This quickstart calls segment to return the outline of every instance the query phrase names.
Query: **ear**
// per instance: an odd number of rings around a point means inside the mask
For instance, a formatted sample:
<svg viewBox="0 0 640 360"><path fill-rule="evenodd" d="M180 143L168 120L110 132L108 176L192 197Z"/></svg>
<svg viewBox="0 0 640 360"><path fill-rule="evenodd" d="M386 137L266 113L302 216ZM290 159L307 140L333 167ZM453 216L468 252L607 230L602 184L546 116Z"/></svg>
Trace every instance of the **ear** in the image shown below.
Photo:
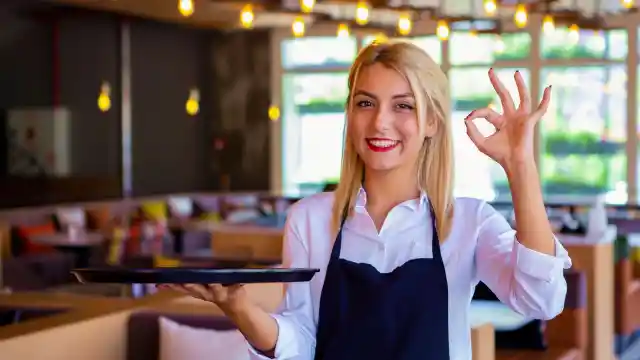
<svg viewBox="0 0 640 360"><path fill-rule="evenodd" d="M425 133L424 134L426 138L434 137L438 129L438 124L436 120L431 119L427 121L424 129Z"/></svg>

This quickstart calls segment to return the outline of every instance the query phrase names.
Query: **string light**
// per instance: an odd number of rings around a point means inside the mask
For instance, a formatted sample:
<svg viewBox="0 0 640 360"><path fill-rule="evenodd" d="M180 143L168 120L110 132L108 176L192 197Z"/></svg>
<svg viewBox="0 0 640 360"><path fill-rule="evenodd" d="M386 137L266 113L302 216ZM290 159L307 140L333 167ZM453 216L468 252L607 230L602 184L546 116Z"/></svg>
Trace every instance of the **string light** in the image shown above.
<svg viewBox="0 0 640 360"><path fill-rule="evenodd" d="M568 35L572 43L574 43L574 44L578 42L580 37L579 27L575 24L573 24L569 27L569 31Z"/></svg>
<svg viewBox="0 0 640 360"><path fill-rule="evenodd" d="M280 118L280 111L279 107L275 105L272 105L269 107L268 114L270 120L275 122L276 121Z"/></svg>
<svg viewBox="0 0 640 360"><path fill-rule="evenodd" d="M528 20L528 16L526 6L522 4L518 4L514 16L514 21L517 27L522 28L526 26Z"/></svg>
<svg viewBox="0 0 640 360"><path fill-rule="evenodd" d="M294 36L299 37L303 36L305 32L305 24L302 18L298 17L299 18L296 18L292 24L292 32Z"/></svg>
<svg viewBox="0 0 640 360"><path fill-rule="evenodd" d="M365 25L368 23L369 19L369 8L366 2L362 1L359 1L356 8L356 13L355 20L358 25Z"/></svg>
<svg viewBox="0 0 640 360"><path fill-rule="evenodd" d="M397 30L400 35L404 36L409 35L412 29L412 22L409 15L408 14L404 14L399 17L397 25Z"/></svg>
<svg viewBox="0 0 640 360"><path fill-rule="evenodd" d="M634 0L621 0L621 5L626 9L630 9L634 7Z"/></svg>
<svg viewBox="0 0 640 360"><path fill-rule="evenodd" d="M200 95L198 89L194 89L196 88L190 90L188 99L187 100L185 106L186 111L188 115L193 116L194 116L199 113L199 105Z"/></svg>
<svg viewBox="0 0 640 360"><path fill-rule="evenodd" d="M102 112L106 112L110 110L111 106L111 102L110 95L111 91L109 83L105 82L103 82L101 86L100 91L97 102L98 107Z"/></svg>
<svg viewBox="0 0 640 360"><path fill-rule="evenodd" d="M437 24L436 34L440 40L444 41L448 39L450 31L447 22L444 20L439 20Z"/></svg>
<svg viewBox="0 0 640 360"><path fill-rule="evenodd" d="M497 10L497 4L495 0L485 0L483 3L483 7L486 14L490 16L496 15L495 14Z"/></svg>
<svg viewBox="0 0 640 360"><path fill-rule="evenodd" d="M179 12L185 17L187 17L191 16L194 12L194 5L193 0L179 0L178 5Z"/></svg>
<svg viewBox="0 0 640 360"><path fill-rule="evenodd" d="M240 15L240 21L243 27L249 29L253 27L253 22L255 18L253 11L252 5L248 4L243 7L243 8Z"/></svg>
<svg viewBox="0 0 640 360"><path fill-rule="evenodd" d="M340 23L337 30L337 36L340 37L349 37L350 34L348 25L344 23Z"/></svg>
<svg viewBox="0 0 640 360"><path fill-rule="evenodd" d="M544 32L549 33L554 31L555 29L555 25L553 17L551 15L547 14L543 19L543 21L542 28Z"/></svg>
<svg viewBox="0 0 640 360"><path fill-rule="evenodd" d="M308 13L312 11L314 6L315 6L315 0L300 0L300 6L302 11L306 13Z"/></svg>

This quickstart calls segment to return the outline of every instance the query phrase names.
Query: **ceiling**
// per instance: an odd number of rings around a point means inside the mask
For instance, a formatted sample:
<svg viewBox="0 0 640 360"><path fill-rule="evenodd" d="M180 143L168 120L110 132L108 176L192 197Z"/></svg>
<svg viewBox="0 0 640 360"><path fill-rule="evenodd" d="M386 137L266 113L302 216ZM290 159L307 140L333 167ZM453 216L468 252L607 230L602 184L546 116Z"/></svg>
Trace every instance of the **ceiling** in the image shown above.
<svg viewBox="0 0 640 360"><path fill-rule="evenodd" d="M277 3L293 10L289 12L277 11L255 11L254 27L290 27L296 17L295 10L298 6L299 0L249 0L245 3L241 0L194 0L194 14L187 18L183 17L178 10L178 0L46 0L49 2L143 17L165 22L183 23L206 28L240 28L239 15L246 3ZM483 0L369 0L376 3L385 2L391 6L404 6L409 5L421 8L432 8L447 16L467 16L484 17ZM578 9L587 15L602 12L617 12L623 10L619 0L557 0L552 4L552 9ZM333 18L354 19L357 0L317 0L316 10L331 14ZM372 20L393 26L402 12L393 10L375 9L370 14ZM508 17L512 16L516 0L497 1L506 5L500 6L501 16ZM537 0L529 0L526 2L534 2Z"/></svg>

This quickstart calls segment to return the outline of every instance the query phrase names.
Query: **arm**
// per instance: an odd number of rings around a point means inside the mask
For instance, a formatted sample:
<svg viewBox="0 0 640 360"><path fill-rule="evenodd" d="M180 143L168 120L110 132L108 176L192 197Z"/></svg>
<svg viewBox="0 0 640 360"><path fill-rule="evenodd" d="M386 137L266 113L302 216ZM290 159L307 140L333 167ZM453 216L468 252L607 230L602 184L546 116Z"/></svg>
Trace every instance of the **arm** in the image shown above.
<svg viewBox="0 0 640 360"><path fill-rule="evenodd" d="M566 283L563 272L571 266L571 262L567 252L551 233L551 241L554 251L552 256L529 248L520 242L520 232L516 233L509 225L506 219L488 204L483 203L478 210L478 237L475 255L477 275L477 279L485 283L501 301L517 312L531 318L546 319L551 319L563 310L566 293ZM517 215L518 227L522 215ZM543 239L543 243L548 239Z"/></svg>
<svg viewBox="0 0 640 360"><path fill-rule="evenodd" d="M238 320L231 316L252 346L250 350L252 359L310 360L314 358L316 325L313 319L313 312L310 283L292 283L287 285L283 301L277 314L269 314L251 307L245 308L246 313ZM292 211L285 227L283 254L284 267L299 268L310 268L308 248L299 235L295 218L295 209ZM247 331L243 331L243 324Z"/></svg>

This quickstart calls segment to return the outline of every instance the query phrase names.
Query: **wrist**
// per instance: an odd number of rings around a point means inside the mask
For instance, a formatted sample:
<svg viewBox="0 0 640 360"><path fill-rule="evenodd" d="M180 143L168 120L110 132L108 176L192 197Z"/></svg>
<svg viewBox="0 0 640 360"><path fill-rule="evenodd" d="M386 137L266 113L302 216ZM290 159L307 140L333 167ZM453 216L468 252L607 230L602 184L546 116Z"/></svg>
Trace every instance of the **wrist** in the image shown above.
<svg viewBox="0 0 640 360"><path fill-rule="evenodd" d="M235 299L231 301L226 302L222 304L218 304L218 306L228 317L232 318L237 317L242 315L240 314L246 313L250 306L250 303L243 298L238 298L240 299Z"/></svg>
<svg viewBox="0 0 640 360"><path fill-rule="evenodd" d="M538 175L537 166L534 159L529 160L515 161L505 162L502 166L507 176L510 181L517 181L520 179L527 179L531 180L532 177L537 179Z"/></svg>

